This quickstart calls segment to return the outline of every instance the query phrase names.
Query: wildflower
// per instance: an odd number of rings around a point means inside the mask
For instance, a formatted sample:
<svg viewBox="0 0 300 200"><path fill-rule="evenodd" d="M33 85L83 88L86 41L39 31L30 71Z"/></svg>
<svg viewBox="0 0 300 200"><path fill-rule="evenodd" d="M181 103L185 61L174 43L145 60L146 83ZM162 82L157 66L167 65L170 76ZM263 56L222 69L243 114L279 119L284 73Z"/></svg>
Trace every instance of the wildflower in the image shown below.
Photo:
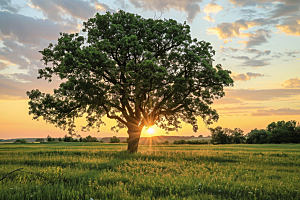
<svg viewBox="0 0 300 200"><path fill-rule="evenodd" d="M12 189L14 188L9 188Z"/></svg>
<svg viewBox="0 0 300 200"><path fill-rule="evenodd" d="M254 192L247 192L251 194Z"/></svg>
<svg viewBox="0 0 300 200"><path fill-rule="evenodd" d="M90 200L93 200L93 198L90 198Z"/></svg>
<svg viewBox="0 0 300 200"><path fill-rule="evenodd" d="M220 192L221 192L221 190L217 191Z"/></svg>
<svg viewBox="0 0 300 200"><path fill-rule="evenodd" d="M199 183L200 186L203 184Z"/></svg>

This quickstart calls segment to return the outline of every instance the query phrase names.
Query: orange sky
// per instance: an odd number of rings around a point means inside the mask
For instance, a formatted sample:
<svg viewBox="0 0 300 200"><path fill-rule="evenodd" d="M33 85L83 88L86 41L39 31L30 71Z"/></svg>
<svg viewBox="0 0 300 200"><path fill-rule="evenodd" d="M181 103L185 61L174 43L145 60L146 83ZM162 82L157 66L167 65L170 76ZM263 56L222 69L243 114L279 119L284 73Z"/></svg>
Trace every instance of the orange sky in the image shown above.
<svg viewBox="0 0 300 200"><path fill-rule="evenodd" d="M0 21L0 139L11 138L47 137L47 135L54 137L62 137L68 132L59 130L52 125L46 124L43 120L35 121L28 114L28 98L25 91L36 89L50 94L59 85L59 81L55 80L50 84L43 80L37 80L38 69L46 67L40 61L41 55L38 51L43 50L51 43L55 44L60 32L81 32L83 22L94 16L96 12L103 14L107 11L116 12L121 9L140 15L145 18L159 18L158 13L161 13L161 19L174 19L181 23L185 21L190 25L192 38L210 42L216 52L214 65L221 63L224 69L232 70L232 77L235 82L233 87L225 89L226 95L223 99L215 101L212 107L216 109L220 115L218 123L213 124L212 127L219 126L230 128L240 127L246 133L255 128L264 128L271 122L282 120L295 120L300 122L300 20L300 1L286 0L186 0L182 1L166 0L155 1L151 0L102 0L94 1L76 0L72 5L64 4L63 1L47 0L47 5L42 1L11 0L0 6L0 19L6 19ZM199 129L198 133L193 133L191 126L183 124L183 128L178 132L171 132L170 135L209 135L208 131L200 118L198 121ZM79 133L84 137L90 134L96 137L102 137L115 135L110 129L110 125L114 124L114 120L106 120L107 126L101 128L101 132ZM155 128L155 135L166 135L163 131ZM127 136L126 131L122 130L117 136ZM149 136L144 131L141 136ZM78 128L83 123L79 120Z"/></svg>
<svg viewBox="0 0 300 200"><path fill-rule="evenodd" d="M46 124L43 120L36 121L31 119L33 117L28 115L28 100L20 100L8 101L0 100L0 124L1 130L0 135L0 139L19 138L44 138L48 135L55 137L63 137L67 132L59 129L50 124ZM270 122L284 120L296 120L300 122L300 118L299 115L292 116L288 115L272 116L238 116L234 115L228 116L219 112L221 116L218 122L211 127L220 126L230 128L236 128L234 127L242 128L246 133L255 128L261 129L266 127ZM119 137L128 137L125 129L121 130L118 134L110 131L110 126L114 124L114 120L106 119L107 126L102 126L100 133L94 130L90 132L81 132L79 128L78 129L79 133L84 137L91 135L95 137L103 137L116 135ZM183 128L178 132L170 132L170 136L178 135L183 136L190 136L192 135L197 136L201 134L205 136L210 134L202 121L199 118L199 129L197 133L194 133L191 126L183 124ZM147 137L161 135L166 135L164 131L154 126L155 133L150 135L144 129L141 135ZM78 128L81 123L78 123Z"/></svg>

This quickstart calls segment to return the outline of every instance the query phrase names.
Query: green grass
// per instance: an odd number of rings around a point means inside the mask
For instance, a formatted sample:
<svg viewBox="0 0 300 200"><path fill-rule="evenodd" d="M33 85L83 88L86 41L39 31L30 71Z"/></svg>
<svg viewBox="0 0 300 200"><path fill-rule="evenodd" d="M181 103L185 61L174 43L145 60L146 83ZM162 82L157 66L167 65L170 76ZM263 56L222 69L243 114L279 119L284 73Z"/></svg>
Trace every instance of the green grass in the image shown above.
<svg viewBox="0 0 300 200"><path fill-rule="evenodd" d="M139 146L139 153L131 154L126 153L127 144L72 143L36 144L0 144L0 180L5 174L22 167L25 172L17 171L7 176L0 184L0 199L8 200L13 199L97 199L260 199L280 199L285 200L300 199L300 145L292 144L268 145L179 145Z"/></svg>

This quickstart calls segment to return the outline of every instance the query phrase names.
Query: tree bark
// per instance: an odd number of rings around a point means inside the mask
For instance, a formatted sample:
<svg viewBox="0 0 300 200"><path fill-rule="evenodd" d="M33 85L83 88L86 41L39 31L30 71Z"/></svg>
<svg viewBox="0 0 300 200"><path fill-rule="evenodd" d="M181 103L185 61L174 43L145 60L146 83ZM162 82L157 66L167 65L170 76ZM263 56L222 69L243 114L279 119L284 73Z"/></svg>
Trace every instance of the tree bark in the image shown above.
<svg viewBox="0 0 300 200"><path fill-rule="evenodd" d="M131 153L133 153L137 152L139 143L140 136L141 134L142 128L137 125L131 125L133 126L128 126L128 132L127 130L129 137L128 142L128 146L127 150Z"/></svg>

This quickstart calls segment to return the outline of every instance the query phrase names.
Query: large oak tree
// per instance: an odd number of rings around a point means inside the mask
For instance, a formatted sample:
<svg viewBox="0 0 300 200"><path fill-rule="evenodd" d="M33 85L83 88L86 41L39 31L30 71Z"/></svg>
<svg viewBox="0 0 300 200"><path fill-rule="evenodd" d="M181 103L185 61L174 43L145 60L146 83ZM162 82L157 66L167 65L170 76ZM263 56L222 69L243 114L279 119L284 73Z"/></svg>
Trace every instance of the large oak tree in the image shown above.
<svg viewBox="0 0 300 200"><path fill-rule="evenodd" d="M214 52L210 43L191 38L189 25L179 23L172 19L145 19L138 15L121 11L112 14L108 12L104 15L99 14L85 22L83 31L85 35L62 33L56 45L50 44L49 47L40 52L43 56L42 60L47 67L39 70L40 77L50 81L55 74L63 81L53 94L42 93L37 89L26 93L30 99L29 105L30 113L34 115L34 119L41 117L45 120L63 129L68 129L70 133L74 132L74 119L80 117L86 117L87 125L82 129L86 130L97 127L105 123L101 120L104 116L116 120L117 124L113 129L127 128L129 137L128 142L128 151L137 152L141 129L155 125L167 131L179 130L182 121L193 125L193 130L197 132L197 117L201 116L206 124L210 124L219 117L216 111L210 107L214 100L224 96L224 87L233 85L233 81L230 76L230 71L222 69L220 64L212 66Z"/></svg>

